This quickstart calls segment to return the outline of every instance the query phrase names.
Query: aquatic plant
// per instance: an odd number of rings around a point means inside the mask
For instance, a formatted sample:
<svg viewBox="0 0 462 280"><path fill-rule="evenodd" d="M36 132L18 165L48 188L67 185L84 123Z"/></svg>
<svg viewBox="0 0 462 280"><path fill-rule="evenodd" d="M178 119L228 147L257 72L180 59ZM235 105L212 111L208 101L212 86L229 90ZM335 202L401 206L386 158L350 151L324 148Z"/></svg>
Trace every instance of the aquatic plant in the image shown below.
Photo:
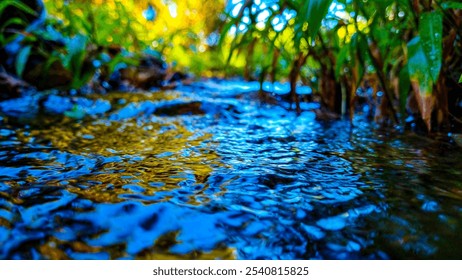
<svg viewBox="0 0 462 280"><path fill-rule="evenodd" d="M295 87L303 68L308 64L315 71L310 71L311 77L301 77L307 80L315 79L319 81L316 91L320 94L324 107L338 114L349 111L352 118L358 89L365 80L373 83L376 108L376 120L380 122L398 124L405 118L407 113L418 113L428 130L449 130L448 83L456 84L462 71L460 65L462 44L461 39L461 3L453 1L406 1L402 0L370 1L306 1L286 0L272 1L248 0L246 1L233 1L234 5L228 6L228 27L223 30L222 36L230 37L232 41L230 56L236 60L245 55L248 64L257 63L245 67L265 69L272 66L273 71L278 71L282 63L290 71L285 73L291 85L291 94L299 112L298 99L295 93ZM273 57L275 61L270 65L265 60L251 59L249 57ZM267 46L257 53L255 47L260 44Z"/></svg>
<svg viewBox="0 0 462 280"><path fill-rule="evenodd" d="M0 3L0 48L3 48L6 44L10 42L19 34L19 30L14 27L20 26L25 28L28 25L27 18L28 15L37 16L37 12L27 5L20 1L10 0L5 0ZM15 15L11 17L5 14L5 9L13 7L18 11Z"/></svg>

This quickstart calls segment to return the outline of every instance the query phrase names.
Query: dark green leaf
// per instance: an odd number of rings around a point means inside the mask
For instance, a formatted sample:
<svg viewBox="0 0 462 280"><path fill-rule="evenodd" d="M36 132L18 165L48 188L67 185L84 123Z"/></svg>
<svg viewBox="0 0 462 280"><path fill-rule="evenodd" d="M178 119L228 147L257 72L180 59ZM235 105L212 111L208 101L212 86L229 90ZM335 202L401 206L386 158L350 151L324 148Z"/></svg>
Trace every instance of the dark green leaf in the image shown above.
<svg viewBox="0 0 462 280"><path fill-rule="evenodd" d="M87 37L79 34L70 39L67 43L67 47L68 53L64 63L65 67L71 70L75 73L79 72L84 61L86 48L87 44Z"/></svg>
<svg viewBox="0 0 462 280"><path fill-rule="evenodd" d="M443 9L462 9L462 3L460 2L451 1L447 2L441 4L443 5L441 5Z"/></svg>
<svg viewBox="0 0 462 280"><path fill-rule="evenodd" d="M407 100L410 89L410 80L408 67L405 67L400 71L399 76L399 94L400 110L401 116L405 116L406 112L406 108Z"/></svg>
<svg viewBox="0 0 462 280"><path fill-rule="evenodd" d="M443 18L441 14L437 12L431 12L429 13L425 13L422 15L419 27L420 42L421 42L424 53L427 59L427 65L426 65L430 72L431 77L434 84L437 81L441 70L442 62L442 47L443 25Z"/></svg>
<svg viewBox="0 0 462 280"><path fill-rule="evenodd" d="M228 34L228 33L232 26L235 26L236 22L235 19L233 19L226 23L221 32L219 40L218 45L220 48L223 47L223 43L225 39Z"/></svg>
<svg viewBox="0 0 462 280"><path fill-rule="evenodd" d="M21 78L24 71L26 65L31 51L32 46L29 45L22 48L18 54L16 59L15 66L16 70L16 74Z"/></svg>
<svg viewBox="0 0 462 280"><path fill-rule="evenodd" d="M77 119L82 119L85 117L86 113L84 109L80 106L76 105L74 105L72 109L73 110L71 110L64 112L64 115L70 118Z"/></svg>
<svg viewBox="0 0 462 280"><path fill-rule="evenodd" d="M14 6L20 10L26 13L37 16L37 12L32 9L28 6L20 1L16 0L2 0L0 3L0 16L3 12L5 8L6 9L9 6Z"/></svg>
<svg viewBox="0 0 462 280"><path fill-rule="evenodd" d="M313 0L309 1L302 1L302 5L296 18L296 29L295 42L298 47L302 36L305 23L309 24L308 25L308 36L313 39L316 35L321 25L322 21L326 15L332 2L331 0Z"/></svg>
<svg viewBox="0 0 462 280"><path fill-rule="evenodd" d="M23 19L15 17L10 19L4 23L3 24L0 28L0 30L4 31L3 30L9 25L13 25L12 24L25 26L27 25L25 21Z"/></svg>
<svg viewBox="0 0 462 280"><path fill-rule="evenodd" d="M431 130L431 116L434 105L434 99L432 95L432 91L434 83L432 76L432 73L430 65L429 58L426 54L422 43L419 36L416 37L408 43L408 67L410 79L414 91L415 91L422 119L423 119L429 131Z"/></svg>
<svg viewBox="0 0 462 280"><path fill-rule="evenodd" d="M411 81L419 85L419 95L424 96L431 95L433 85L437 82L441 70L442 62L442 34L443 30L442 21L442 14L435 12L427 12L422 15L419 28L419 35L408 43L408 54L409 58L408 65L409 74Z"/></svg>
<svg viewBox="0 0 462 280"><path fill-rule="evenodd" d="M430 64L423 48L420 37L418 36L411 40L408 44L408 53L409 57L408 62L408 68L409 74L411 81L417 83L419 86L419 94L424 96L432 94L433 81L432 76L430 72Z"/></svg>

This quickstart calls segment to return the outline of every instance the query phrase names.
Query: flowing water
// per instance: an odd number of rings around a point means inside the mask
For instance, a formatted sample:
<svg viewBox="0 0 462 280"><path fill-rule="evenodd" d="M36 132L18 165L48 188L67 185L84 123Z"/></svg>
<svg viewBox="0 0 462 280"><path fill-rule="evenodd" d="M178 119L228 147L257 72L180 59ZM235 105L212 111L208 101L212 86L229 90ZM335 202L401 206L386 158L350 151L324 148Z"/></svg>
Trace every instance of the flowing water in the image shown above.
<svg viewBox="0 0 462 280"><path fill-rule="evenodd" d="M462 151L452 145L419 137L378 130L358 118L352 128L347 120L324 123L315 120L315 114L308 110L298 117L281 106L261 102L244 93L250 89L245 83L204 82L172 91L147 93L118 93L91 96L97 112L78 120L58 114L40 113L33 119L1 118L0 141L0 259L462 259ZM48 106L57 110L66 102L58 100L57 105ZM304 104L308 109L316 104Z"/></svg>

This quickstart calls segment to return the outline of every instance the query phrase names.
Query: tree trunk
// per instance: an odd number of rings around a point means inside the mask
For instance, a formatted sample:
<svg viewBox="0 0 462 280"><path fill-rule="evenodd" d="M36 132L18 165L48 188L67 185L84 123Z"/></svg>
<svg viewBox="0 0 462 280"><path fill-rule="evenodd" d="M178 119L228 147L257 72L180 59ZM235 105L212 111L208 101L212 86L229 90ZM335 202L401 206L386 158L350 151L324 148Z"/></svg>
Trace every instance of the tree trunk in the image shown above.
<svg viewBox="0 0 462 280"><path fill-rule="evenodd" d="M335 72L334 74L333 69L323 64L321 67L320 88L323 106L324 106L331 112L336 114L341 115L342 111L342 101L341 84L336 81Z"/></svg>
<svg viewBox="0 0 462 280"><path fill-rule="evenodd" d="M296 92L296 85L299 73L299 72L296 61L295 60L289 75L290 91L290 109L292 109L292 105L294 101L295 102L297 115L301 113L300 102L298 94Z"/></svg>
<svg viewBox="0 0 462 280"><path fill-rule="evenodd" d="M292 108L292 103L295 102L296 106L296 110L297 114L301 114L300 102L298 94L296 92L297 81L300 73L301 67L305 64L307 59L310 53L304 54L300 52L296 60L293 61L293 64L289 75L290 91L290 108Z"/></svg>
<svg viewBox="0 0 462 280"><path fill-rule="evenodd" d="M273 57L271 69L270 78L271 83L273 84L276 82L277 66L280 54L279 50L278 49L274 49L273 53Z"/></svg>
<svg viewBox="0 0 462 280"><path fill-rule="evenodd" d="M256 42L256 38L254 38L250 44L248 48L248 53L247 51L246 59L247 63L245 64L244 71L243 76L244 74L244 79L248 81L252 79L252 68L251 70L252 64L252 59L254 52Z"/></svg>

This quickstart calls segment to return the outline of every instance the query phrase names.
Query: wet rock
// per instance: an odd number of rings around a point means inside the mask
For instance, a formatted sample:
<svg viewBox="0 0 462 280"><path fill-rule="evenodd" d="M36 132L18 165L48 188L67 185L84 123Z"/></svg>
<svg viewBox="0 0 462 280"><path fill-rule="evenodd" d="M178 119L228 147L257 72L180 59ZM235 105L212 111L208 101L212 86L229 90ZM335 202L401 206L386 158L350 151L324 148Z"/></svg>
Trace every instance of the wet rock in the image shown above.
<svg viewBox="0 0 462 280"><path fill-rule="evenodd" d="M181 72L175 72L170 74L165 77L165 82L162 86L163 91L164 90L173 89L179 88L178 87L191 85L194 81L194 77L191 75L186 74Z"/></svg>
<svg viewBox="0 0 462 280"><path fill-rule="evenodd" d="M205 114L205 112L202 107L203 107L201 102L186 102L188 103L180 102L171 102L157 108L154 112L157 115L175 116L176 115L201 115Z"/></svg>
<svg viewBox="0 0 462 280"><path fill-rule="evenodd" d="M63 113L72 109L74 105L70 98L63 97L54 95L50 95L47 99L43 104L45 111L49 113L56 114L63 114Z"/></svg>
<svg viewBox="0 0 462 280"><path fill-rule="evenodd" d="M242 93L236 96L239 99L245 99L253 101L257 101L264 104L269 104L274 105L279 104L279 101L277 97L274 93L262 90L258 91L255 91Z"/></svg>
<svg viewBox="0 0 462 280"><path fill-rule="evenodd" d="M131 103L116 112L110 116L111 121L112 120L122 120L132 118L141 115L150 115L155 111L156 107L157 106L155 102L151 101L144 101L146 102L136 103Z"/></svg>
<svg viewBox="0 0 462 280"><path fill-rule="evenodd" d="M72 80L72 73L66 69L64 67L59 61L56 61L48 67L46 61L39 58L34 58L32 57L28 63L24 76L25 81L35 86L38 90L43 90L62 87L68 86Z"/></svg>
<svg viewBox="0 0 462 280"><path fill-rule="evenodd" d="M198 101L189 102L191 101L172 100L174 101L159 102L147 101L136 103L131 103L112 115L110 118L114 120L122 120L144 115L144 116L155 115L166 116L189 115L201 115L205 114L203 107L203 103Z"/></svg>
<svg viewBox="0 0 462 280"><path fill-rule="evenodd" d="M39 106L39 102L40 98L37 96L24 96L26 97L17 98L4 101L0 102L0 112L10 117L15 117L19 118L23 117L26 118L30 118L37 114Z"/></svg>
<svg viewBox="0 0 462 280"><path fill-rule="evenodd" d="M161 87L163 83L166 76L166 65L162 60L150 55L146 55L141 58L140 65L135 67L136 66L130 66L126 68L120 70L120 80L122 81L126 80L132 85L138 88L143 89L149 89L153 87Z"/></svg>
<svg viewBox="0 0 462 280"><path fill-rule="evenodd" d="M19 97L21 93L25 89L30 87L27 83L10 75L6 73L0 73L0 100L2 100Z"/></svg>
<svg viewBox="0 0 462 280"><path fill-rule="evenodd" d="M164 104L157 109L156 108L155 114L160 115L167 115L171 116L178 115L220 115L224 113L240 114L241 112L240 108L234 104L227 102L223 102L217 103L207 99L199 101L177 102L175 101Z"/></svg>
<svg viewBox="0 0 462 280"><path fill-rule="evenodd" d="M313 110L316 115L316 120L321 121L329 121L338 120L342 117L340 115L334 112L332 112L327 109L323 107Z"/></svg>
<svg viewBox="0 0 462 280"><path fill-rule="evenodd" d="M111 109L112 107L110 102L106 100L92 100L87 98L79 97L66 97L51 95L47 99L43 104L43 108L45 112L53 114L63 114L72 110L81 112L83 116L86 115L100 115L105 113Z"/></svg>
<svg viewBox="0 0 462 280"><path fill-rule="evenodd" d="M106 100L99 100L101 99L93 100L85 98L76 98L75 100L75 104L84 108L85 113L88 115L100 115L105 113L109 111L112 107L110 102Z"/></svg>
<svg viewBox="0 0 462 280"><path fill-rule="evenodd" d="M168 83L180 82L186 80L187 80L191 78L190 75L180 72L174 72L173 74L168 77L167 82Z"/></svg>

